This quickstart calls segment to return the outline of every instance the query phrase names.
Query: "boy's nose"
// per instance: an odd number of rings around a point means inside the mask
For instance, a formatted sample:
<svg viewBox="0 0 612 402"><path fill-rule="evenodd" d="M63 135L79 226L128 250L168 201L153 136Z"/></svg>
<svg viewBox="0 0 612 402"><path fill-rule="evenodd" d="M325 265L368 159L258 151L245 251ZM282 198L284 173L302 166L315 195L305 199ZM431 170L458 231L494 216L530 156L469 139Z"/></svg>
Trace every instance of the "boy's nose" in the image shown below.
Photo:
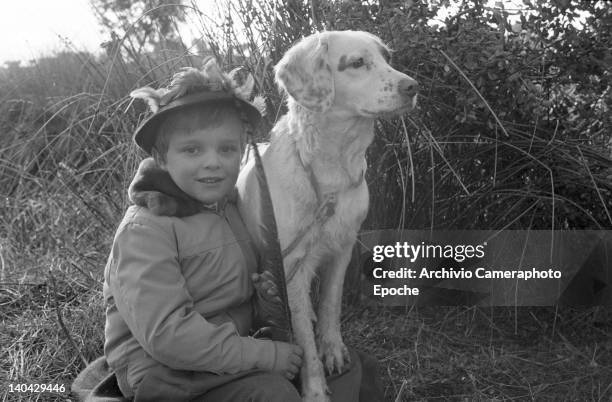
<svg viewBox="0 0 612 402"><path fill-rule="evenodd" d="M202 166L208 169L218 169L220 166L220 162L219 155L215 152L212 152L212 151L205 154L203 159L202 162Z"/></svg>

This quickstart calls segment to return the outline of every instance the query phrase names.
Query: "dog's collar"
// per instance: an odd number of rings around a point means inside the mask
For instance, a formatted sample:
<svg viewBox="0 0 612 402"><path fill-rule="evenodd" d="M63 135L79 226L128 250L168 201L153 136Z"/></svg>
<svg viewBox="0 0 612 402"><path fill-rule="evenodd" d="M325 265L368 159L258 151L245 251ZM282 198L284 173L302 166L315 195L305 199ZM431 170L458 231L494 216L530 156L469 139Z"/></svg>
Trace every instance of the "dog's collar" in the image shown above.
<svg viewBox="0 0 612 402"><path fill-rule="evenodd" d="M300 161L302 164L302 166L307 174L311 185L315 192L319 205L321 205L332 195L335 197L336 192L331 192L324 194L321 193L320 187L313 170L310 164L307 165L302 162L300 157ZM349 189L353 189L359 187L363 183L364 179L364 171L362 170L357 180L352 180L348 188Z"/></svg>
<svg viewBox="0 0 612 402"><path fill-rule="evenodd" d="M320 187L310 163L305 165L298 153L297 158L301 163L303 168L307 175L311 185L316 195L318 205L312 224L302 228L296 235L292 241L282 252L282 258L286 257L294 249L304 236L315 224L321 226L334 215L336 208L338 196L338 191L334 192L322 193ZM347 189L354 189L358 187L364 182L365 174L365 170L362 170L357 180L352 181ZM287 282L291 280L297 269L294 269L287 274Z"/></svg>
<svg viewBox="0 0 612 402"><path fill-rule="evenodd" d="M335 213L335 209L337 202L337 196L338 192L334 192L322 193L311 165L306 165L300 160L309 178L310 183L316 194L318 205L315 215L315 222L319 223L323 223ZM358 179L351 182L348 189L353 189L358 187L363 183L365 175L363 169Z"/></svg>

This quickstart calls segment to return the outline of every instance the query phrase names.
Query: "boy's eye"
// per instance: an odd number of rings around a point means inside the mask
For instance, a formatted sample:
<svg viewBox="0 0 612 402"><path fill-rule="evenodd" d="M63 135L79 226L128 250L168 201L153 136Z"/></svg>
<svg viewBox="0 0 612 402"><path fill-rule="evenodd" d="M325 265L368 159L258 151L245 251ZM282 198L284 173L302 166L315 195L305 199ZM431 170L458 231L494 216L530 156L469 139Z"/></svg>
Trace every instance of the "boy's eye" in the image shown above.
<svg viewBox="0 0 612 402"><path fill-rule="evenodd" d="M223 145L222 147L221 145L220 151L223 153L230 153L234 152L238 150L238 147L235 145Z"/></svg>
<svg viewBox="0 0 612 402"><path fill-rule="evenodd" d="M200 149L196 146L187 146L183 148L182 147L182 152L186 153L187 154L194 155L198 153Z"/></svg>
<svg viewBox="0 0 612 402"><path fill-rule="evenodd" d="M365 63L363 58L359 58L351 63L350 66L354 68L358 68L362 67Z"/></svg>

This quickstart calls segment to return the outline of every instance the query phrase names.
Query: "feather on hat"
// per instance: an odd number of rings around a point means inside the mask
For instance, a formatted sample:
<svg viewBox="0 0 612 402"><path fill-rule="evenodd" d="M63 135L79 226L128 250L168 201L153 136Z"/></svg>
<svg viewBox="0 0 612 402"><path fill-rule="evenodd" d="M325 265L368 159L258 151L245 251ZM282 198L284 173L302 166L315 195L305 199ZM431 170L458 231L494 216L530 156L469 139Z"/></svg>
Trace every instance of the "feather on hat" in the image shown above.
<svg viewBox="0 0 612 402"><path fill-rule="evenodd" d="M251 100L254 84L254 78L249 74L241 83L239 79L241 68L237 68L225 75L211 55L205 59L201 70L191 67L184 68L173 76L170 85L166 88L160 88L156 90L150 87L142 87L129 93L132 98L145 100L153 114L144 121L137 129L133 138L135 143L150 155L157 133L157 129L162 120L161 117L190 105L210 103L226 100L235 100L241 105L250 123L256 128L265 112L265 103L263 97L256 97Z"/></svg>

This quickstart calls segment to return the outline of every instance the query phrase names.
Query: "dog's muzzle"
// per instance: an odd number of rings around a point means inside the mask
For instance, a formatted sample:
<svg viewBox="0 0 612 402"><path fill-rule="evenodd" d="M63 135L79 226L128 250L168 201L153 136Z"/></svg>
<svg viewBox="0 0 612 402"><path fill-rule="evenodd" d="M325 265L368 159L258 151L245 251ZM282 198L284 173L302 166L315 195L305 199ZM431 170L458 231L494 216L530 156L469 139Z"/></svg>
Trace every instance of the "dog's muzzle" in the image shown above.
<svg viewBox="0 0 612 402"><path fill-rule="evenodd" d="M417 95L418 91L418 83L414 80L410 78L406 78L401 80L399 84L398 89L401 95L407 99L413 99Z"/></svg>

